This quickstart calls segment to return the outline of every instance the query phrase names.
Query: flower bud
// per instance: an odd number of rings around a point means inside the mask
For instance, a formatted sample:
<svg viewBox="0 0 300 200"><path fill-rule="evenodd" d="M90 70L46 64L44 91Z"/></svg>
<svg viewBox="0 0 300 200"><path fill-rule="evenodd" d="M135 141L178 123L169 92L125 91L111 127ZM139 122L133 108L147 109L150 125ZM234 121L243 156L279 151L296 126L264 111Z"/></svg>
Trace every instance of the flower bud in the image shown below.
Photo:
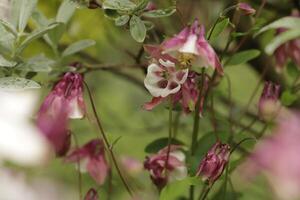
<svg viewBox="0 0 300 200"><path fill-rule="evenodd" d="M170 151L168 157L168 147L165 148L161 150L156 154L146 158L145 162L144 163L144 168L150 172L150 176L153 183L160 189L161 189L170 181L176 180L180 180L186 177L187 175L187 169L185 165L185 156L182 152L178 150L179 146L173 145L171 145Z"/></svg>
<svg viewBox="0 0 300 200"><path fill-rule="evenodd" d="M89 189L89 190L86 195L84 199L85 200L99 200L99 199L97 191L93 188Z"/></svg>
<svg viewBox="0 0 300 200"><path fill-rule="evenodd" d="M240 3L237 5L237 9L241 11L244 15L254 15L256 12L257 11L248 4L246 3Z"/></svg>
<svg viewBox="0 0 300 200"><path fill-rule="evenodd" d="M280 90L280 85L275 84L271 82L266 82L261 96L259 102L259 114L261 118L266 120L271 119L276 115L278 111L280 106L280 102L278 101Z"/></svg>
<svg viewBox="0 0 300 200"><path fill-rule="evenodd" d="M217 142L208 152L205 157L201 162L198 168L196 176L202 176L203 181L207 181L211 185L221 176L229 160L230 152L230 146L226 144L222 144L221 142Z"/></svg>

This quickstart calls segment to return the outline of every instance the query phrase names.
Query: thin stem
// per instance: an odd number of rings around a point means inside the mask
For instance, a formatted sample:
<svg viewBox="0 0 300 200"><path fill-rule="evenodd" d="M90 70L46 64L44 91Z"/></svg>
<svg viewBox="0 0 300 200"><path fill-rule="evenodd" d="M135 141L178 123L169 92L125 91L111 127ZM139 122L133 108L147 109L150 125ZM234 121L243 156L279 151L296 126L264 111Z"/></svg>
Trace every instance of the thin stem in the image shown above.
<svg viewBox="0 0 300 200"><path fill-rule="evenodd" d="M172 112L173 114L172 108L173 110L173 104L172 97L170 94L169 101L169 125L168 138L168 142L167 155L165 164L166 174L167 172L167 167L168 165L170 152L171 148L172 136L172 131L173 121L172 117L173 119Z"/></svg>
<svg viewBox="0 0 300 200"><path fill-rule="evenodd" d="M199 198L199 200L205 200L211 188L211 186L205 185L203 189Z"/></svg>
<svg viewBox="0 0 300 200"><path fill-rule="evenodd" d="M133 194L123 175L122 174L117 162L117 161L113 152L111 146L105 133L99 117L97 112L93 98L90 90L89 87L85 81L84 80L84 85L86 86L88 93L93 112L96 119L97 125L98 128L104 141L106 148L108 151L116 169L119 176L124 186L132 198Z"/></svg>
<svg viewBox="0 0 300 200"><path fill-rule="evenodd" d="M194 120L193 131L192 136L191 151L191 155L193 156L195 152L197 144L198 135L199 125L200 117L199 112L201 104L201 101L203 93L205 82L205 68L203 68L202 71L202 82L198 97L197 102L195 107Z"/></svg>
<svg viewBox="0 0 300 200"><path fill-rule="evenodd" d="M82 178L80 168L80 159L78 154L76 159L77 159L78 176L78 184L79 198L80 200L83 199L82 188ZM72 135L74 139L75 147L77 148L79 147L77 138L75 134L73 132Z"/></svg>
<svg viewBox="0 0 300 200"><path fill-rule="evenodd" d="M202 84L199 93L197 101L195 108L194 119L193 131L192 136L191 148L190 151L192 157L195 153L197 145L198 134L200 117L199 112L201 104L201 100L202 98L203 92L205 85L205 68L203 68L202 71ZM189 194L190 196L190 200L193 200L194 198L194 185L190 186Z"/></svg>
<svg viewBox="0 0 300 200"><path fill-rule="evenodd" d="M175 116L174 122L173 125L174 129L173 127L173 138L175 139L177 136L179 126L180 122L181 113L182 112L178 111Z"/></svg>

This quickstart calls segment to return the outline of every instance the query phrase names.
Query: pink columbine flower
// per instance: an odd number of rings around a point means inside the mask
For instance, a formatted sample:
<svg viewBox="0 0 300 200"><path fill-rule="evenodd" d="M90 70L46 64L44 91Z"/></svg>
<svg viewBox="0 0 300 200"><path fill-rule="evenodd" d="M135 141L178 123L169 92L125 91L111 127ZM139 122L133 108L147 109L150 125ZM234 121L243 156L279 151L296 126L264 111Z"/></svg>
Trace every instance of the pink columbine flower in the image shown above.
<svg viewBox="0 0 300 200"><path fill-rule="evenodd" d="M300 159L299 157L300 147L299 143L300 139L300 113L293 114L289 113L281 117L278 121L278 125L271 136L257 144L254 152L244 164L241 168L241 173L246 174L247 177L251 178L260 172L264 172L264 174L280 199L285 200L292 200L299 199L300 195Z"/></svg>
<svg viewBox="0 0 300 200"><path fill-rule="evenodd" d="M59 82L55 85L53 89L46 98L43 103L40 109L39 113L43 113L47 112L51 115L57 115L61 108L64 108L68 114L68 118L74 119L83 118L85 114L85 107L83 99L83 78L81 74L71 72L67 72Z"/></svg>
<svg viewBox="0 0 300 200"><path fill-rule="evenodd" d="M176 93L180 90L181 86L185 81L188 75L188 69L181 70L177 70L174 63L168 60L166 61L162 60L164 59L159 59L158 63L153 62L153 63L148 66L147 74L145 79L144 82L145 87L146 87L153 97L163 97L163 98Z"/></svg>
<svg viewBox="0 0 300 200"><path fill-rule="evenodd" d="M222 144L221 142L217 142L208 152L205 157L201 162L198 168L197 172L197 176L202 176L203 181L207 181L211 185L221 176L229 160L230 152L230 146L226 144Z"/></svg>
<svg viewBox="0 0 300 200"><path fill-rule="evenodd" d="M256 12L257 11L248 4L246 3L238 3L237 5L237 9L241 11L243 11L241 12L245 15L254 15Z"/></svg>
<svg viewBox="0 0 300 200"><path fill-rule="evenodd" d="M93 188L89 189L89 190L84 198L84 200L99 200L99 197L97 191Z"/></svg>
<svg viewBox="0 0 300 200"><path fill-rule="evenodd" d="M99 184L103 184L105 180L110 169L105 158L105 151L103 141L98 139L94 139L89 142L82 147L78 148L73 151L66 157L66 161L68 162L77 163L79 158L80 164L80 168L81 172L88 172L93 179Z"/></svg>
<svg viewBox="0 0 300 200"><path fill-rule="evenodd" d="M85 106L83 100L83 80L82 76L78 73L67 72L60 81L56 84L52 90L45 99L38 113L37 121L37 125L41 131L51 143L54 148L57 155L62 156L67 152L70 146L70 134L67 128L69 118L83 118L85 111Z"/></svg>
<svg viewBox="0 0 300 200"><path fill-rule="evenodd" d="M279 96L280 92L280 85L275 84L271 82L265 82L264 88L259 101L259 114L261 118L266 119L271 119L276 116L277 112L278 113L280 106Z"/></svg>
<svg viewBox="0 0 300 200"><path fill-rule="evenodd" d="M298 38L288 41L288 42L283 44L277 48L274 54L275 54L275 57L277 65L277 69L280 73L282 70L282 69L286 64L289 59L291 59L299 68L300 66L300 39ZM276 30L276 34L279 35L288 30L287 29L281 28L280 28ZM292 15L290 16L295 17L300 17L300 13L297 11L293 11Z"/></svg>
<svg viewBox="0 0 300 200"><path fill-rule="evenodd" d="M149 157L146 157L146 159L144 163L144 168L148 170L150 172L150 176L153 183L160 189L161 189L170 181L176 180L180 180L186 177L187 175L187 169L185 165L185 155L179 150L179 146L172 145L171 150L169 155L168 164L166 166L167 155L167 151L168 147L166 147L158 152L158 153Z"/></svg>
<svg viewBox="0 0 300 200"><path fill-rule="evenodd" d="M168 39L161 44L162 48L164 49L164 53L171 53L175 52L175 56L178 58L179 62L183 65L195 65L201 67L211 67L219 72L219 74L223 74L223 69L219 59L217 55L212 47L205 38L205 29L203 25L199 27L198 20L195 20L191 26L186 27L177 35L172 38Z"/></svg>

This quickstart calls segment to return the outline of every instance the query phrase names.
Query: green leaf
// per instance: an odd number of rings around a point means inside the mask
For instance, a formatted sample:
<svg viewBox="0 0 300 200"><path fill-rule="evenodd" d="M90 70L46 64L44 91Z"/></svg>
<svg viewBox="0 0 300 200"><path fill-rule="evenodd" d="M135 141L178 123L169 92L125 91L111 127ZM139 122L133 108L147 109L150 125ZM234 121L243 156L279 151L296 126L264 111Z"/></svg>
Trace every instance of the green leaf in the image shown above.
<svg viewBox="0 0 300 200"><path fill-rule="evenodd" d="M60 6L56 17L56 21L59 22L66 24L70 19L73 15L76 9L76 3L69 0L64 0Z"/></svg>
<svg viewBox="0 0 300 200"><path fill-rule="evenodd" d="M291 90L287 90L283 92L281 96L281 103L285 106L289 106L293 104L298 98L296 94L294 94Z"/></svg>
<svg viewBox="0 0 300 200"><path fill-rule="evenodd" d="M62 36L65 31L66 25L63 23L59 23L59 25L53 29L48 32L48 34L45 34L43 37L45 40L51 47L56 48ZM37 10L35 10L32 16L38 28L47 27L50 23L51 25L51 21L49 21L42 13Z"/></svg>
<svg viewBox="0 0 300 200"><path fill-rule="evenodd" d="M103 3L103 9L119 10L122 11L129 11L135 9L137 5L132 2L128 0L105 0Z"/></svg>
<svg viewBox="0 0 300 200"><path fill-rule="evenodd" d="M281 45L289 41L290 40L295 39L300 37L300 26L299 29L295 29L289 30L284 32L279 35L278 35L266 46L265 50L268 55L272 55L277 48ZM300 24L300 21L299 22Z"/></svg>
<svg viewBox="0 0 300 200"><path fill-rule="evenodd" d="M7 30L1 23L0 25L0 36L1 34L0 41L0 50L2 54L10 54L10 53L12 50L14 46L15 38L15 37L11 32L7 31Z"/></svg>
<svg viewBox="0 0 300 200"><path fill-rule="evenodd" d="M23 32L26 26L28 21L31 16L33 11L36 6L37 2L37 0L13 0L12 3L12 17L13 23L15 26L15 27L19 26L18 27L19 32Z"/></svg>
<svg viewBox="0 0 300 200"><path fill-rule="evenodd" d="M18 77L3 77L5 78L0 78L0 89L2 89L10 91L19 91L29 89L36 89L40 88L40 85L36 82L32 80L27 79Z"/></svg>
<svg viewBox="0 0 300 200"><path fill-rule="evenodd" d="M46 39L48 37L52 46L56 47L58 44L64 33L66 29L66 25L62 23L59 23L56 27L49 31L47 35L45 35Z"/></svg>
<svg viewBox="0 0 300 200"><path fill-rule="evenodd" d="M279 19L264 27L253 36L255 37L260 34L268 30L273 29L281 28L292 29L299 29L300 27L300 18L296 17L286 17Z"/></svg>
<svg viewBox="0 0 300 200"><path fill-rule="evenodd" d="M90 40L88 39L86 40L82 40L74 43L67 47L62 54L63 57L69 56L83 50L84 49L89 47L95 45L95 41L94 40Z"/></svg>
<svg viewBox="0 0 300 200"><path fill-rule="evenodd" d="M188 177L182 180L179 180L169 183L166 187L165 186L161 192L159 200L173 200L178 199L178 197L184 194L186 194L189 188L189 186L193 185L196 186L200 185L203 183L199 177Z"/></svg>
<svg viewBox="0 0 300 200"><path fill-rule="evenodd" d="M170 16L176 12L176 9L173 7L172 7L165 9L161 9L148 11L143 13L142 16L150 18L157 18L166 17Z"/></svg>
<svg viewBox="0 0 300 200"><path fill-rule="evenodd" d="M216 24L216 25L212 33L211 33L212 29L209 29L211 30L207 33L211 34L210 38L210 40L214 40L215 39L223 32L230 22L229 18L226 18L224 19Z"/></svg>
<svg viewBox="0 0 300 200"><path fill-rule="evenodd" d="M140 0L138 4L133 11L133 13L139 12L144 10L147 6L149 2L149 0Z"/></svg>
<svg viewBox="0 0 300 200"><path fill-rule="evenodd" d="M24 63L21 64L16 67L17 70L33 72L50 72L52 68L52 67L55 63L54 61L46 57L45 56L44 54L40 54L40 55L35 56L29 59Z"/></svg>
<svg viewBox="0 0 300 200"><path fill-rule="evenodd" d="M0 18L0 22L3 26L3 27L7 28L5 29L7 30L15 36L13 37L17 37L18 35L17 31L16 30L13 25L8 22L4 21L1 19Z"/></svg>
<svg viewBox="0 0 300 200"><path fill-rule="evenodd" d="M130 16L128 15L124 15L122 16L121 16L115 19L115 25L118 26L122 26L128 23L128 22L130 18Z"/></svg>
<svg viewBox="0 0 300 200"><path fill-rule="evenodd" d="M0 67L14 67L17 63L13 61L10 61L6 59L1 55L0 56Z"/></svg>
<svg viewBox="0 0 300 200"><path fill-rule="evenodd" d="M246 63L251 60L259 56L260 55L260 51L258 50L253 49L251 50L247 50L239 52L235 54L227 61L226 65L237 65L241 64Z"/></svg>
<svg viewBox="0 0 300 200"><path fill-rule="evenodd" d="M168 138L164 137L165 138L160 138L153 141L145 147L145 152L150 153L156 153L160 150L167 146L168 146ZM180 141L175 139L172 139L171 144L178 145L183 145L183 142Z"/></svg>
<svg viewBox="0 0 300 200"><path fill-rule="evenodd" d="M134 15L133 15L130 21L130 32L132 36L137 42L141 43L145 40L146 34L147 29L146 29L145 25L142 20L138 17Z"/></svg>
<svg viewBox="0 0 300 200"><path fill-rule="evenodd" d="M300 71L296 65L295 63L291 62L289 62L286 68L287 70L288 75L295 79L296 78L300 75Z"/></svg>
<svg viewBox="0 0 300 200"><path fill-rule="evenodd" d="M17 54L19 54L33 41L41 37L47 33L51 30L55 28L60 24L58 23L54 23L50 25L49 26L38 29L33 32L29 35L28 36L21 44L17 50Z"/></svg>

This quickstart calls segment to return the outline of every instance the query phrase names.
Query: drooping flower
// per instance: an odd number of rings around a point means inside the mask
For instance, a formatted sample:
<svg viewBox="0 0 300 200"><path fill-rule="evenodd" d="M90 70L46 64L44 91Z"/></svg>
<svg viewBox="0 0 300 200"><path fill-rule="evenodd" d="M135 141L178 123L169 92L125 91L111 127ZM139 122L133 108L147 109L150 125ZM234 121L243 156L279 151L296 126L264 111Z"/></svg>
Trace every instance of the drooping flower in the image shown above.
<svg viewBox="0 0 300 200"><path fill-rule="evenodd" d="M195 20L191 26L186 27L177 35L172 38L168 39L162 43L162 47L165 53L175 53L175 57L178 59L180 64L184 66L194 65L201 67L211 67L219 72L219 74L223 74L223 69L219 59L217 55L212 47L205 38L205 30L204 26L199 26L198 21L199 20Z"/></svg>
<svg viewBox="0 0 300 200"><path fill-rule="evenodd" d="M177 70L174 63L170 61L165 61L161 59L160 59L158 63L153 63L148 66L147 76L146 77L144 81L144 84L153 97L163 97L163 98L176 93L180 90L181 86L185 81L188 75L188 69L181 70Z"/></svg>
<svg viewBox="0 0 300 200"><path fill-rule="evenodd" d="M97 191L93 188L89 189L89 190L86 195L84 199L85 200L99 200L99 197Z"/></svg>
<svg viewBox="0 0 300 200"><path fill-rule="evenodd" d="M250 178L254 177L258 172L263 172L276 193L281 200L292 200L299 199L300 195L300 159L299 157L300 147L299 143L300 139L300 113L286 114L279 119L277 127L273 132L273 134L264 140L257 144L253 153L241 168L243 174Z"/></svg>
<svg viewBox="0 0 300 200"><path fill-rule="evenodd" d="M241 11L243 11L241 12L245 15L254 15L256 12L257 11L248 4L246 3L238 3L237 5L237 9Z"/></svg>
<svg viewBox="0 0 300 200"><path fill-rule="evenodd" d="M66 154L69 148L70 144L70 134L67 127L69 118L82 118L85 113L85 107L83 99L83 80L82 76L78 73L67 72L60 81L56 84L52 90L45 99L38 113L37 122L38 127L41 131L51 143L54 148L57 155L62 156Z"/></svg>
<svg viewBox="0 0 300 200"><path fill-rule="evenodd" d="M276 116L280 108L279 94L280 92L280 85L275 84L271 82L265 82L264 88L259 101L259 114L261 118L266 119L271 119Z"/></svg>
<svg viewBox="0 0 300 200"><path fill-rule="evenodd" d="M5 160L8 160L17 164L25 166L29 166L42 165L48 162L52 156L51 153L51 146L45 138L41 134L37 127L32 124L31 121L33 116L33 112L40 94L35 90L19 91L4 91L0 90L0 127L1 131L0 150L0 163Z"/></svg>
<svg viewBox="0 0 300 200"><path fill-rule="evenodd" d="M40 109L39 113L47 113L51 115L56 116L58 112L60 112L61 108L64 108L68 114L68 118L75 119L83 118L85 114L85 107L83 99L83 78L81 74L71 72L67 72L63 77L54 87L47 97L45 99Z"/></svg>
<svg viewBox="0 0 300 200"><path fill-rule="evenodd" d="M161 189L170 181L176 180L180 180L186 177L187 175L187 169L185 165L185 156L182 151L179 150L179 146L172 145L170 149L169 157L167 162L168 147L166 147L158 152L158 153L149 157L146 157L146 159L144 163L144 168L148 170L150 172L150 176L153 183L160 189Z"/></svg>
<svg viewBox="0 0 300 200"><path fill-rule="evenodd" d="M88 172L93 179L99 184L103 184L105 180L110 169L106 160L105 155L105 150L104 146L103 141L98 139L94 139L89 142L82 147L74 150L66 157L66 162L69 162L76 163L80 160L80 168L81 172Z"/></svg>
<svg viewBox="0 0 300 200"><path fill-rule="evenodd" d="M230 146L226 144L222 144L221 142L217 142L208 152L203 160L201 161L197 171L197 176L201 176L203 180L203 181L207 181L211 185L221 176L229 160L230 152Z"/></svg>
<svg viewBox="0 0 300 200"><path fill-rule="evenodd" d="M300 38L296 38L296 39L291 40L281 45L276 49L274 53L277 65L277 71L281 72L283 68L287 63L290 58L299 68L300 66ZM276 30L276 35L279 35L287 31L288 30L284 28L280 28ZM297 11L293 11L291 16L294 17L300 17L300 13Z"/></svg>

